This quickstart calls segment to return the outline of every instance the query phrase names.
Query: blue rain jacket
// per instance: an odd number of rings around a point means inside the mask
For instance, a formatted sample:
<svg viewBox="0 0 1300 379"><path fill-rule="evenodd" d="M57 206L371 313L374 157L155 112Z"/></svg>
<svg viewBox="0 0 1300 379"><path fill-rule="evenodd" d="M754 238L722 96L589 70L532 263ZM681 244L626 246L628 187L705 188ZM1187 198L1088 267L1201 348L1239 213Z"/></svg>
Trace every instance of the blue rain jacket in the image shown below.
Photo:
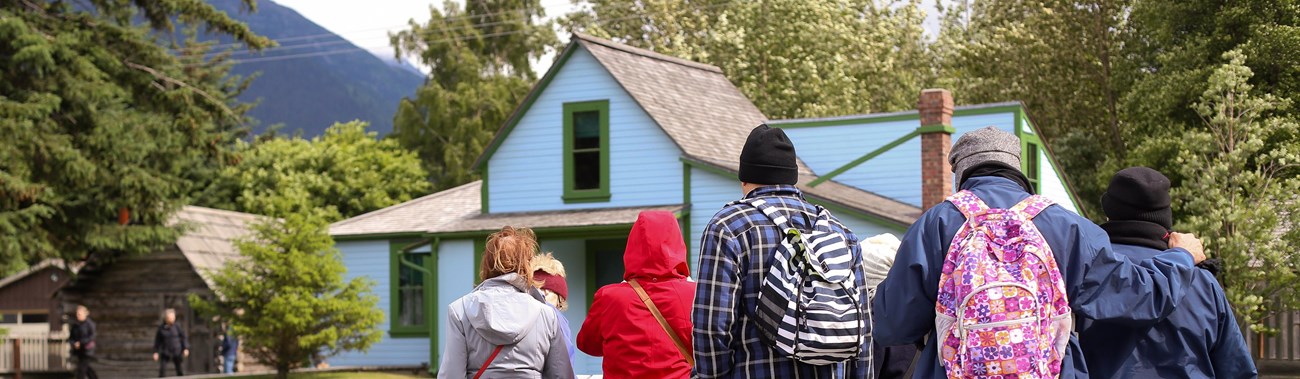
<svg viewBox="0 0 1300 379"><path fill-rule="evenodd" d="M1101 322L1085 321L1078 335L1092 378L1254 378L1258 375L1246 343L1220 285L1210 272L1198 269L1189 281L1182 284L1186 294L1172 315L1150 327L1141 327ZM1114 251L1135 261L1150 259L1162 253L1158 250L1141 246L1114 244Z"/></svg>
<svg viewBox="0 0 1300 379"><path fill-rule="evenodd" d="M1092 222L1059 206L1050 206L1033 220L1051 248L1062 274L1072 310L1079 317L1133 326L1149 326L1171 314L1186 292L1181 284L1189 282L1196 272L1190 255L1183 249L1171 249L1138 264L1113 251L1107 234ZM943 262L950 243L966 219L952 203L943 202L926 211L907 231L888 276L878 287L874 301L875 341L884 346L911 344L926 340L913 378L942 378L947 376L937 357L935 329L935 306ZM963 183L960 189L972 191L990 207L1006 209L1027 198L1029 194L1011 180L998 177L973 177ZM1076 337L1072 337L1065 358L1061 378L1088 378L1088 372Z"/></svg>

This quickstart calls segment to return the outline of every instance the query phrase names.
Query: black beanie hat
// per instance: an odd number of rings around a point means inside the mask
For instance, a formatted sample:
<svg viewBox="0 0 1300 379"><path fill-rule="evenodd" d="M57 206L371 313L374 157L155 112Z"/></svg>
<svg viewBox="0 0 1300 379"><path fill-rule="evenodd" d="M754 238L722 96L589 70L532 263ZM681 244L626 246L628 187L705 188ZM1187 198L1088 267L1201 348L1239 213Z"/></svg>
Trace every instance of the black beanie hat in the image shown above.
<svg viewBox="0 0 1300 379"><path fill-rule="evenodd" d="M762 124L753 129L747 139L740 155L739 174L739 180L746 183L770 185L784 184L793 185L798 182L798 169L794 147L792 143L783 130Z"/></svg>
<svg viewBox="0 0 1300 379"><path fill-rule="evenodd" d="M1130 167L1122 170L1115 174L1101 200L1103 210L1110 221L1128 220L1133 221L1145 221L1157 224L1168 230L1172 230L1172 217L1169 179L1158 171L1145 167Z"/></svg>

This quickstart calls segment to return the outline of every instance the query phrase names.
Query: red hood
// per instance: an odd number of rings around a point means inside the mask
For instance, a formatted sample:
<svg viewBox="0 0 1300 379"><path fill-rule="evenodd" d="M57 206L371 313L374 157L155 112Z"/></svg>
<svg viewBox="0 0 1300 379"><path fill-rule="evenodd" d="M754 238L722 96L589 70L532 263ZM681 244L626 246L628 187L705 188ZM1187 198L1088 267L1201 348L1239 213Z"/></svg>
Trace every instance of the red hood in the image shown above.
<svg viewBox="0 0 1300 379"><path fill-rule="evenodd" d="M686 261L687 255L681 228L672 213L667 211L645 211L640 213L632 228L624 255L625 274L624 280L636 277L653 278L684 278L689 276L689 267Z"/></svg>

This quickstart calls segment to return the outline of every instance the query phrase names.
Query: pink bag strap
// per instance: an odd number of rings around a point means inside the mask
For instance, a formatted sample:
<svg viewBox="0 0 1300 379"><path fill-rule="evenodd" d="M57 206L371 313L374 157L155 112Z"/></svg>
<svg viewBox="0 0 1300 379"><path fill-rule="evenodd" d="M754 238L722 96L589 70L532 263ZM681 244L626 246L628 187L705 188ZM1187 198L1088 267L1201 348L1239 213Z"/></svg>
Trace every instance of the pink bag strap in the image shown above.
<svg viewBox="0 0 1300 379"><path fill-rule="evenodd" d="M1032 219L1048 207L1055 204L1053 201L1042 195L1031 195L1031 196L1012 207L1011 210L1022 214L1028 219Z"/></svg>
<svg viewBox="0 0 1300 379"><path fill-rule="evenodd" d="M988 211L989 207L980 199L969 190L962 190L952 195L946 200L954 205L967 219L971 219Z"/></svg>

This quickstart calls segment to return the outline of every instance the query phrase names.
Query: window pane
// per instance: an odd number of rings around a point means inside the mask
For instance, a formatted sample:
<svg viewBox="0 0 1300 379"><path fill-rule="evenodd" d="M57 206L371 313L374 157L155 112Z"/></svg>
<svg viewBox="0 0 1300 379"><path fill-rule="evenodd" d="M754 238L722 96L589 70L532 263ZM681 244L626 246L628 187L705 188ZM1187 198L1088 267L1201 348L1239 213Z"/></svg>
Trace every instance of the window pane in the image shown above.
<svg viewBox="0 0 1300 379"><path fill-rule="evenodd" d="M22 318L22 323L27 324L44 323L48 323L48 314L23 313Z"/></svg>
<svg viewBox="0 0 1300 379"><path fill-rule="evenodd" d="M1033 143L1027 145L1028 147L1026 155L1027 163L1027 171L1026 173L1030 180L1038 181L1039 175L1039 156L1038 147Z"/></svg>
<svg viewBox="0 0 1300 379"><path fill-rule="evenodd" d="M593 151L591 152L580 152L574 153L574 190L598 189L601 181L600 174L600 151Z"/></svg>
<svg viewBox="0 0 1300 379"><path fill-rule="evenodd" d="M4 314L0 314L0 323L7 324L14 324L18 322L17 314L13 313L6 313Z"/></svg>
<svg viewBox="0 0 1300 379"><path fill-rule="evenodd" d="M587 111L583 112L576 112L572 115L574 138L573 148L576 150L583 149L590 149L599 148L600 136L600 115L599 111Z"/></svg>
<svg viewBox="0 0 1300 379"><path fill-rule="evenodd" d="M420 326L424 324L425 317L424 290L424 274L404 264L399 263L398 312L399 324L405 326ZM427 254L407 254L406 261L423 266Z"/></svg>

